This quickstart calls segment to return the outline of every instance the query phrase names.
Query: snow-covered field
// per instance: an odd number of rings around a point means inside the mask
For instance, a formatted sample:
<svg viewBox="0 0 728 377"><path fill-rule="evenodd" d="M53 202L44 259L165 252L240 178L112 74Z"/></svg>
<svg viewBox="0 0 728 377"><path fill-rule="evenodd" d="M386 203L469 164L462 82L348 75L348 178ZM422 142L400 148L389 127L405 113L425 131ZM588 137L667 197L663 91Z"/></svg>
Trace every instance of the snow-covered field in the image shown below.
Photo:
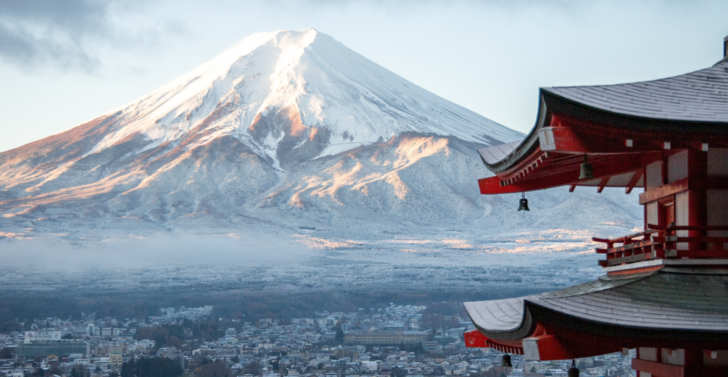
<svg viewBox="0 0 728 377"><path fill-rule="evenodd" d="M79 279L88 271L109 271L91 284L134 288L144 270L158 278L154 284L171 285L205 281L236 284L241 289L299 290L338 287L367 290L389 287L426 290L496 287L551 288L589 279L599 273L590 236L625 235L641 224L642 213L635 194L626 197L623 192L557 189L529 194L531 213L516 212L519 195L480 196L476 179L488 176L476 149L520 139L522 135L437 96L409 82L352 51L325 34L309 29L299 32L285 31L252 35L203 66L148 95L85 124L13 150L0 153L0 255L4 289L27 289L43 271L53 271L53 278Z"/></svg>

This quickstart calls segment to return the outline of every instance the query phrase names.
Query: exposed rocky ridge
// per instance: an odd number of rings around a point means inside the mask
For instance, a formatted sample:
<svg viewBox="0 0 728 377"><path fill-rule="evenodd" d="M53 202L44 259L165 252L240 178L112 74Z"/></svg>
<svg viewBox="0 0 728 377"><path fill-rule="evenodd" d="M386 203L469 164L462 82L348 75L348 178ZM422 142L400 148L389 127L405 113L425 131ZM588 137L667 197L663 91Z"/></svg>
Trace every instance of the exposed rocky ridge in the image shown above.
<svg viewBox="0 0 728 377"><path fill-rule="evenodd" d="M47 233L69 234L79 238L95 237L104 230L134 233L165 230L224 231L242 228L333 237L370 239L422 232L438 233L445 229L467 232L474 238L482 231L512 230L512 226L549 230L558 219L579 229L597 226L600 214L608 214L614 225L632 228L640 214L637 207L610 193L555 195L550 191L533 194L533 210L528 218L512 214L513 196L485 197L478 194L477 179L488 175L476 152L477 148L515 140L522 135L421 89L350 50L324 34L309 29L302 32L259 33L248 38L205 65L141 99L76 128L0 154L0 227L5 234L30 236Z"/></svg>

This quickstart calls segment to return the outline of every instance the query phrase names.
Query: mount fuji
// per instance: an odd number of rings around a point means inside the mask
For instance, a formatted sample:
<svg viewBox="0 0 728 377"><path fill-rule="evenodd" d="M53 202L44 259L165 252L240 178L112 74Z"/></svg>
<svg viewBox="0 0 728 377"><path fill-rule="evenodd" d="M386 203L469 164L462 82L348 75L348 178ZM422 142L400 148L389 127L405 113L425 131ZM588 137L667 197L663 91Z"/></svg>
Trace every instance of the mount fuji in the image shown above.
<svg viewBox="0 0 728 377"><path fill-rule="evenodd" d="M309 28L301 32L283 31L254 34L188 74L131 103L67 131L0 154L0 238L32 238L52 234L75 239L101 239L107 234L135 235L156 232L181 232L223 233L242 229L292 235L311 247L330 248L385 247L376 240L388 240L390 246L415 251L429 244L420 234L435 235L434 248L479 249L476 241L486 235L495 236L516 229L534 230L538 237L551 237L552 224L561 222L571 229L602 227L632 228L642 215L637 205L626 203L622 194L544 192L532 194L532 211L528 217L513 215L514 196L484 197L478 194L477 179L488 175L475 150L520 139L524 136L427 91L354 52L324 33ZM614 220L607 224L598 222L601 217ZM403 243L403 237L421 240Z"/></svg>

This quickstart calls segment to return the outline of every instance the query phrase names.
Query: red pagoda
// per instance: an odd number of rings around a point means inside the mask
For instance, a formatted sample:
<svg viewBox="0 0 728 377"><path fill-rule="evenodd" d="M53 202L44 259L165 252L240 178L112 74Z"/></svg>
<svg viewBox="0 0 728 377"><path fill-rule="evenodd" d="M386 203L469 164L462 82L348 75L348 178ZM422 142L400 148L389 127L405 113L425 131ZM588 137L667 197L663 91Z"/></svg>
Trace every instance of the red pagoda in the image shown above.
<svg viewBox="0 0 728 377"><path fill-rule="evenodd" d="M580 358L636 349L637 357L631 362L639 377L708 376L728 376L728 36L724 41L724 59L709 68L674 77L651 81L616 85L541 88L538 122L523 141L478 150L485 164L496 176L479 180L480 193L487 195L524 192L567 185L572 192L576 186L592 186L600 193L605 187L624 187L627 195L637 187L645 189L638 197L644 208L644 231L613 239L592 239L605 245L595 250L606 257L599 262L606 274L597 280L558 291L504 300L469 302L464 304L477 330L465 334L466 346L490 347L506 353L524 355L527 360L559 360Z"/></svg>

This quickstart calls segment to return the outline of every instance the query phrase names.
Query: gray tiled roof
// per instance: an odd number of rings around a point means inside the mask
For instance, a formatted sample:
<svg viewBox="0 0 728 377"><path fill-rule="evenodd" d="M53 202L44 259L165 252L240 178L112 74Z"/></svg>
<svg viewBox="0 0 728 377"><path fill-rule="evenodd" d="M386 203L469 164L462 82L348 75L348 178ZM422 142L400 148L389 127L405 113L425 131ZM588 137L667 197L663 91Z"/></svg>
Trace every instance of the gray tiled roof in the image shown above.
<svg viewBox="0 0 728 377"><path fill-rule="evenodd" d="M485 162L490 164L498 162L504 158L523 142L522 139L510 143L506 143L478 150L481 157Z"/></svg>
<svg viewBox="0 0 728 377"><path fill-rule="evenodd" d="M613 85L541 88L543 90L564 98L595 108L625 115L664 120L707 122L728 122L728 61L724 60L709 68L678 76L651 81Z"/></svg>
<svg viewBox="0 0 728 377"><path fill-rule="evenodd" d="M558 291L512 299L474 302L466 302L465 306L471 318L478 327L489 331L506 332L517 330L523 323L526 303L539 306L568 315L599 323L650 329L674 329L728 332L728 274L701 274L659 271L655 273L624 278L603 277L598 280Z"/></svg>

